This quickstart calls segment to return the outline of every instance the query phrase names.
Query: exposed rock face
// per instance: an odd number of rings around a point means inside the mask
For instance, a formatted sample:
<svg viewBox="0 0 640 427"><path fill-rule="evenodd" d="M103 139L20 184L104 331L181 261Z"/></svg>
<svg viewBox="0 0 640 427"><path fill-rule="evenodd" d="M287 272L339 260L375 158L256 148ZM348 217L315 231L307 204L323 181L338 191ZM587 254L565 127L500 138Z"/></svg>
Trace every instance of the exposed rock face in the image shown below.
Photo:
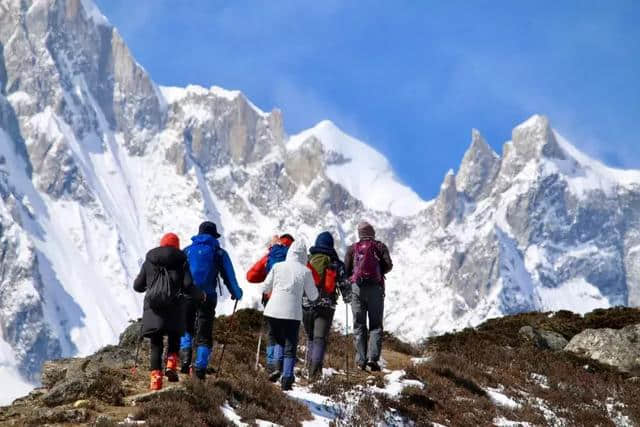
<svg viewBox="0 0 640 427"><path fill-rule="evenodd" d="M202 219L217 221L239 277L264 253L264 244L272 234L288 232L310 243L320 231L332 231L340 254L356 239L356 223L365 218L376 226L377 235L391 248L395 269L388 275L385 327L408 340L419 341L431 334L478 323L487 318L521 311L567 309L584 312L599 306L638 304L640 297L640 173L611 170L587 158L551 129L548 118L536 115L516 128L499 157L476 130L457 174L448 173L436 200L427 203L398 181L385 157L326 122L290 138L285 133L281 111L263 112L238 91L192 86L180 88L157 87L133 58L119 34L97 11L90 0L12 0L0 6L0 365L19 371L24 379L36 380L44 359L90 353L118 339L116 333L141 312L141 299L130 287L147 250L168 230L179 233L184 247ZM243 304L259 307L259 288L247 285ZM232 305L222 294L218 311L227 312ZM336 320L343 321L344 310L338 310Z"/></svg>
<svg viewBox="0 0 640 427"><path fill-rule="evenodd" d="M640 374L640 325L631 325L618 330L612 329L588 329L573 337L565 349L565 350L597 361L617 368L621 371L636 375Z"/></svg>
<svg viewBox="0 0 640 427"><path fill-rule="evenodd" d="M496 176L500 166L500 159L497 153L490 147L482 136L479 131L473 129L471 146L465 154L455 180L457 185L457 189L471 199L476 200L480 200L488 195L488 191L490 191L492 183Z"/></svg>

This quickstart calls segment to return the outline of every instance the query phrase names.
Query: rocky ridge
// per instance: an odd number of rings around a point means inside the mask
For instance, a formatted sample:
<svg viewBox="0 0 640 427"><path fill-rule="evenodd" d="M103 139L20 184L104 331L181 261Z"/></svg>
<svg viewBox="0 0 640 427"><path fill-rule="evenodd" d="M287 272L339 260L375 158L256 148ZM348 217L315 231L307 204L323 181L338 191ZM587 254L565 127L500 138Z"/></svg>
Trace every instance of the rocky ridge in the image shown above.
<svg viewBox="0 0 640 427"><path fill-rule="evenodd" d="M160 392L147 392L148 380L148 345L143 343L139 351L141 361L137 371L133 369L138 342L139 323L133 323L122 333L118 345L105 347L91 356L46 362L42 373L42 386L9 406L0 408L0 425L183 425L240 425L267 422L283 425L302 425L306 420L318 425L444 425L448 426L485 425L594 425L631 426L640 425L640 408L637 397L637 362L640 358L640 349L631 341L609 340L606 346L588 337L631 337L640 325L640 312L636 309L617 308L596 311L580 316L564 311L552 313L525 313L488 321L474 328L430 338L424 347L416 347L387 334L383 355L384 371L380 374L364 373L352 368L346 377L344 353L353 351L351 340L333 331L323 378L313 383L306 381L304 369L298 369L295 390L285 393L269 382L265 373L246 364L253 356L261 328L261 316L258 311L244 309L237 312L235 318L219 317L216 322L214 366L217 370L221 343L227 345L222 369L210 374L204 383L191 381L186 375ZM299 348L299 357L303 359L305 348ZM600 356L606 347L607 360ZM633 358L634 369L628 369Z"/></svg>

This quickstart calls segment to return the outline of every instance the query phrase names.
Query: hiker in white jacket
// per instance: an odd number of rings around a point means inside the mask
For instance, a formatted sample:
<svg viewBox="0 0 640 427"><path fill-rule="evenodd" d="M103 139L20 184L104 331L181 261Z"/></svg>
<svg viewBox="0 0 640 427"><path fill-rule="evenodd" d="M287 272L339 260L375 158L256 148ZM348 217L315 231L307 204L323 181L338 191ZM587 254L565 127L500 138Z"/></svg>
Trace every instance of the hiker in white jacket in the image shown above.
<svg viewBox="0 0 640 427"><path fill-rule="evenodd" d="M264 283L264 293L272 293L263 313L275 337L276 343L274 351L274 366L270 379L275 382L282 376L281 385L284 390L290 390L294 381L294 369L296 358L299 328L302 318L302 302L304 294L310 302L317 300L319 295L314 282L312 274L306 265L307 259L307 247L300 241L295 241L289 249L285 261L274 265Z"/></svg>

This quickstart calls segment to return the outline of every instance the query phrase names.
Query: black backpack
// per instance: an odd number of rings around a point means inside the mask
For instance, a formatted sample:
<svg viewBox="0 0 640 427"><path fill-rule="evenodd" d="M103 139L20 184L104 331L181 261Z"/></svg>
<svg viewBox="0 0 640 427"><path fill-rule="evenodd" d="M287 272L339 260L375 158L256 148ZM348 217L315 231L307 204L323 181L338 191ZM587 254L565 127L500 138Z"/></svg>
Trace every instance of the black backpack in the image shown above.
<svg viewBox="0 0 640 427"><path fill-rule="evenodd" d="M146 297L149 303L149 307L153 310L163 310L175 303L177 295L175 288L168 271L165 267L159 266L157 274L151 283L146 293Z"/></svg>

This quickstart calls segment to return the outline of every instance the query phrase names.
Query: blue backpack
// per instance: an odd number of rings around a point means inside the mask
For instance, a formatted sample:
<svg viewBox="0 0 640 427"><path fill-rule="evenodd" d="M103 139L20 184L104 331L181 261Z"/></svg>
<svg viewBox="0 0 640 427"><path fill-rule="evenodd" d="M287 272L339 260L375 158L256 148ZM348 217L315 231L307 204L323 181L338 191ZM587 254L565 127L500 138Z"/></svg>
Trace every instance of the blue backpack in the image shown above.
<svg viewBox="0 0 640 427"><path fill-rule="evenodd" d="M287 253L289 248L284 245L277 244L277 245L272 246L270 250L268 255L266 268L268 273L272 268L275 264L285 261Z"/></svg>
<svg viewBox="0 0 640 427"><path fill-rule="evenodd" d="M192 245L185 249L188 260L193 281L198 288L210 295L216 294L216 286L218 275L218 267L219 263L218 252L218 248L214 239L209 236L194 236Z"/></svg>

